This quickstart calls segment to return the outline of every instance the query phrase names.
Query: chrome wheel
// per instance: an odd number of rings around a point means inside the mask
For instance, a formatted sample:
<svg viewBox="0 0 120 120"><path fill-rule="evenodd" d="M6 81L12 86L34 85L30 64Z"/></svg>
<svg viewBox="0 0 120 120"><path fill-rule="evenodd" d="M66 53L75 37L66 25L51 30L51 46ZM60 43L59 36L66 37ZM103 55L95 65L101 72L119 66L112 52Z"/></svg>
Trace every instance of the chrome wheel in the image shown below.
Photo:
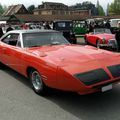
<svg viewBox="0 0 120 120"><path fill-rule="evenodd" d="M31 81L33 85L33 86L37 92L38 90L39 92L40 88L41 90L43 85L42 80L38 72L37 71L33 71L31 74Z"/></svg>
<svg viewBox="0 0 120 120"><path fill-rule="evenodd" d="M0 69L2 69L6 66L4 64L0 62Z"/></svg>
<svg viewBox="0 0 120 120"><path fill-rule="evenodd" d="M41 76L37 70L33 69L32 69L29 74L30 82L31 80L31 85L33 89L35 92L36 93L42 95L46 94L44 93L46 89L45 83L44 85L42 78L41 77Z"/></svg>

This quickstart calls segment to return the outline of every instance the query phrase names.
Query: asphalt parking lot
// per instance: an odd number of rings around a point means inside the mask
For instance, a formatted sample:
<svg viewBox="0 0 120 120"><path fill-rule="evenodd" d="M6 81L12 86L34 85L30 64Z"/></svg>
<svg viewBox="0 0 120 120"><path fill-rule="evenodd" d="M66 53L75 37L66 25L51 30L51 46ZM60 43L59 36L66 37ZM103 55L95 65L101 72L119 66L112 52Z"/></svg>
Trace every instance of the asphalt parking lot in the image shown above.
<svg viewBox="0 0 120 120"><path fill-rule="evenodd" d="M103 93L99 93L82 96L79 95L74 93L63 92L54 90L50 91L50 95L46 96L43 97L35 94L32 90L29 84L29 81L19 74L9 68L3 68L5 69L0 69L0 119L3 120L120 120L120 114L119 116L120 110L120 85L117 86L113 89L107 92Z"/></svg>

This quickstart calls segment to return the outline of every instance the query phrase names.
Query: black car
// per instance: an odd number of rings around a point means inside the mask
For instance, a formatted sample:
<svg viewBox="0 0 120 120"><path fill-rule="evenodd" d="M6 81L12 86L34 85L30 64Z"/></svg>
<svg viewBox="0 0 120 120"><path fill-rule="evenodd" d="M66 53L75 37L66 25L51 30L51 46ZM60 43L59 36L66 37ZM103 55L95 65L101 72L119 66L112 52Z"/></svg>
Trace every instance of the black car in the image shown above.
<svg viewBox="0 0 120 120"><path fill-rule="evenodd" d="M58 21L59 20L53 22L53 29L59 31L63 33L63 35L70 43L74 44L78 43L77 42L75 35L72 30L73 30L73 22L70 20L60 20Z"/></svg>

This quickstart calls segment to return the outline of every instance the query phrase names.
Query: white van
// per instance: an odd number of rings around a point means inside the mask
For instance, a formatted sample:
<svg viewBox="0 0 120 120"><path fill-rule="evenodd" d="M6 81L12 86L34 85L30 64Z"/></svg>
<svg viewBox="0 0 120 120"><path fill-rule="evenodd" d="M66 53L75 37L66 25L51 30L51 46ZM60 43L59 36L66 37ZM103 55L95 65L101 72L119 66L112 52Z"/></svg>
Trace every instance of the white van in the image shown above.
<svg viewBox="0 0 120 120"><path fill-rule="evenodd" d="M118 27L118 23L120 22L120 19L111 19L109 20L110 22L111 27L115 28Z"/></svg>

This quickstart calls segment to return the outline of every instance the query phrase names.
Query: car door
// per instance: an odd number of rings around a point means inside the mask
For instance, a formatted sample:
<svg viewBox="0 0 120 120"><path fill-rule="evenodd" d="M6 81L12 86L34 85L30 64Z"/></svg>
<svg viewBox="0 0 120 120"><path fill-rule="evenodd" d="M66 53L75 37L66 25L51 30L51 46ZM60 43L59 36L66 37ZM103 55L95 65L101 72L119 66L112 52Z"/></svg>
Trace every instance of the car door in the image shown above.
<svg viewBox="0 0 120 120"><path fill-rule="evenodd" d="M87 37L87 41L91 44L92 44L93 32L92 32L90 33L89 33Z"/></svg>
<svg viewBox="0 0 120 120"><path fill-rule="evenodd" d="M19 63L20 65L20 58L16 56L18 56L18 52L20 48L21 47L17 47L16 45L18 41L19 35L18 33L11 33L9 34L4 38L1 40L1 45L0 43L1 47L0 46L1 50L0 48L1 56L0 58L2 62L10 67L15 68L13 69L17 69L18 65Z"/></svg>
<svg viewBox="0 0 120 120"><path fill-rule="evenodd" d="M97 37L96 36L93 32L89 34L88 38L88 42L93 45L96 45L96 41Z"/></svg>

